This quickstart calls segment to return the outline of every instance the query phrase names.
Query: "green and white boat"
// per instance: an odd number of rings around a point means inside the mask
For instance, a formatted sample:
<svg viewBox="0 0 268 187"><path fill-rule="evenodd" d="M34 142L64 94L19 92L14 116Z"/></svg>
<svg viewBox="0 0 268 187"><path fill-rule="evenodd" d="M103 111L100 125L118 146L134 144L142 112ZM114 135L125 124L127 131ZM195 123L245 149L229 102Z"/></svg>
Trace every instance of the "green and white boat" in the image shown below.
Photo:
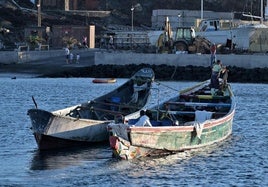
<svg viewBox="0 0 268 187"><path fill-rule="evenodd" d="M108 129L110 136L109 140L114 156L124 159L132 159L142 157L165 155L204 147L224 140L231 135L232 131L233 118L235 113L235 109L236 105L234 96L232 92L230 84L226 83L222 80L220 81L221 91L216 95L211 95L210 80L207 80L192 87L181 91L179 95L151 108L150 107L151 116L149 116L152 127L139 126L135 126L135 122L139 119L132 119L128 115L128 122L116 124L111 123L108 125Z"/></svg>

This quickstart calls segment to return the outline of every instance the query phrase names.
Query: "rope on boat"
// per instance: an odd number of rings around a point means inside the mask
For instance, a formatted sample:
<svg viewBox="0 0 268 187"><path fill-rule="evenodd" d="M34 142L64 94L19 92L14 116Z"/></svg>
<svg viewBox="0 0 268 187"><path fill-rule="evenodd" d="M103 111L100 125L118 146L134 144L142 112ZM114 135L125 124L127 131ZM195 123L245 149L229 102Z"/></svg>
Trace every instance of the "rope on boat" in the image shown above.
<svg viewBox="0 0 268 187"><path fill-rule="evenodd" d="M175 91L179 92L179 90L173 88L160 82L155 80L155 82L159 84L172 90Z"/></svg>
<svg viewBox="0 0 268 187"><path fill-rule="evenodd" d="M176 65L173 73L171 77L171 79L173 79L177 69L177 67Z"/></svg>

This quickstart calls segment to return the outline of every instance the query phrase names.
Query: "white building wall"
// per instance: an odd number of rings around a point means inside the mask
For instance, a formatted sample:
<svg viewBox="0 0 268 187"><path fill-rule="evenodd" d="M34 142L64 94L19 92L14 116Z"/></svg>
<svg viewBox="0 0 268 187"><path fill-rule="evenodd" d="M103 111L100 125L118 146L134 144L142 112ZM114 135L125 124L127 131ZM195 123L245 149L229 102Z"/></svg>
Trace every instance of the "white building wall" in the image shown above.
<svg viewBox="0 0 268 187"><path fill-rule="evenodd" d="M172 28L175 28L179 26L196 26L196 20L201 18L201 11L193 10L195 11L189 10L177 10L161 9L157 9L159 10L154 10L153 9L151 21L152 19L152 28L159 29L163 27L165 21L165 17L167 17L168 15L171 25ZM203 14L203 18L206 19L217 19L232 20L233 18L233 13L223 12L204 11Z"/></svg>

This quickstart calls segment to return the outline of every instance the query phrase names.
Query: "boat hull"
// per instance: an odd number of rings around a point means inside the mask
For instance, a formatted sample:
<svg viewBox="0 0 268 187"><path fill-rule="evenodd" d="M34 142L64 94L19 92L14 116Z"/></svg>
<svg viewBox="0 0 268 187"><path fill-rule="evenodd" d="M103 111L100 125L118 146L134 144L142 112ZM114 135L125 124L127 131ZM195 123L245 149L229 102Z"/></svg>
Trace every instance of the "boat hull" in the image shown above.
<svg viewBox="0 0 268 187"><path fill-rule="evenodd" d="M205 124L202 134L200 138L197 137L197 134L193 126L173 127L154 127L150 128L144 127L136 128L129 128L131 144L128 140L124 140L115 136L110 136L110 145L113 150L113 155L118 158L125 159L133 159L142 157L155 156L166 155L187 150L197 149L203 147L208 146L215 143L220 142L224 140L231 135L232 131L233 113L223 119L219 120L209 123Z"/></svg>
<svg viewBox="0 0 268 187"><path fill-rule="evenodd" d="M196 149L211 145L224 140L232 134L233 119L235 112L235 103L233 95L229 85L227 86L225 95L228 91L228 96L196 95L203 91L208 92L204 88L208 87L210 81L204 82L181 92L179 97L175 97L155 107L151 107L151 112L155 111L150 120L153 126L151 127L142 127L129 124L109 124L108 129L110 133L110 147L112 148L114 156L123 159L131 159L148 156L159 156ZM166 123L166 117L163 118L155 123L153 123L155 119L160 119L158 114L160 110L166 115L171 115L173 119L169 118L168 120L174 123ZM183 123L176 124L174 119L184 121ZM204 116L209 117L201 120L200 113ZM197 108L201 108L201 110L196 110ZM202 110L207 109L208 111Z"/></svg>
<svg viewBox="0 0 268 187"><path fill-rule="evenodd" d="M73 147L90 146L93 145L107 143L108 145L108 141L107 140L99 142L98 142L78 141L65 139L55 137L37 133L33 133L36 141L38 145L39 150L45 150L60 149L64 148Z"/></svg>
<svg viewBox="0 0 268 187"><path fill-rule="evenodd" d="M108 139L107 125L110 121L102 121L81 119L79 120L74 118L58 116L46 111L38 109L32 109L27 112L32 121L32 130L39 148L41 150L47 149L51 149L63 147L73 146L96 143L103 142L107 141Z"/></svg>
<svg viewBox="0 0 268 187"><path fill-rule="evenodd" d="M146 127L130 129L130 138L133 146L140 146L152 148L157 149L162 149L172 151L181 151L189 149L197 148L211 144L226 138L231 134L232 130L232 123L233 119L231 114L230 116L226 117L223 119L211 122L207 122L204 126L201 137L198 139L196 131L193 126L174 127L162 127L158 128L156 127L150 128L146 128Z"/></svg>

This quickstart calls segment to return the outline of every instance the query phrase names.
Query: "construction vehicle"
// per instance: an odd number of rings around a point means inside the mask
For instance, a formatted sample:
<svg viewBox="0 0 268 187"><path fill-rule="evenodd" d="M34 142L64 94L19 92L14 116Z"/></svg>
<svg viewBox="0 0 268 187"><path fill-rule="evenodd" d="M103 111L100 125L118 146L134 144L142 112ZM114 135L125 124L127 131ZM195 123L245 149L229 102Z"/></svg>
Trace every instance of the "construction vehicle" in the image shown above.
<svg viewBox="0 0 268 187"><path fill-rule="evenodd" d="M175 37L173 42L173 46L172 46L175 52L186 51L189 53L194 53L209 54L210 52L210 47L212 43L208 40L203 37L195 35L195 30L191 27L178 27L176 31Z"/></svg>
<svg viewBox="0 0 268 187"><path fill-rule="evenodd" d="M212 44L211 42L203 37L195 35L195 31L193 27L179 27L176 29L174 38L172 37L172 33L171 29L170 24L167 17L165 24L165 28L164 31L159 37L157 42L158 52L163 53L196 53L209 54L210 52L210 47Z"/></svg>

